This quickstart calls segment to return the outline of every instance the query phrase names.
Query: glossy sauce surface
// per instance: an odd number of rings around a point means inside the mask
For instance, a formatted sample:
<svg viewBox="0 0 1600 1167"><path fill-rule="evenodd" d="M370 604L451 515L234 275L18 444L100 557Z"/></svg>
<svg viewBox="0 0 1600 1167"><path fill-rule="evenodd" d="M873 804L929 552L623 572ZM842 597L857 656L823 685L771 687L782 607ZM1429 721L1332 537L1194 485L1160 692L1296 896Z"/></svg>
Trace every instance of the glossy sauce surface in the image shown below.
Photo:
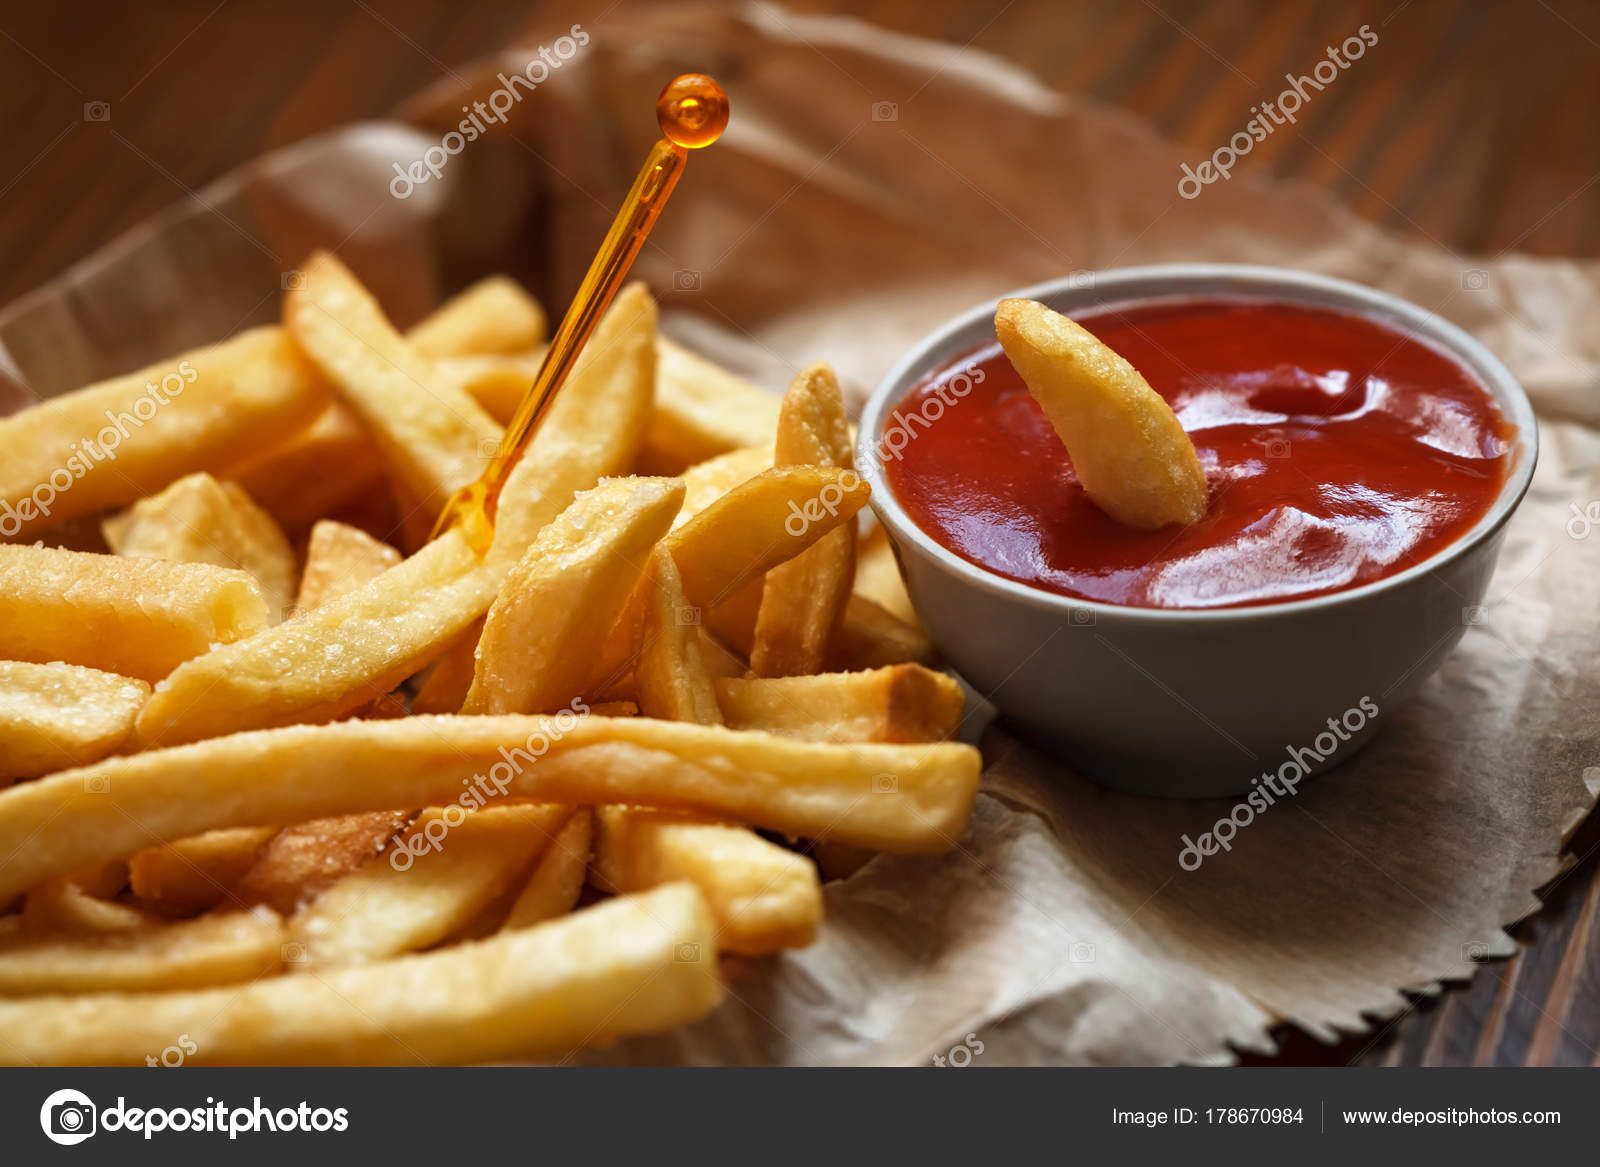
<svg viewBox="0 0 1600 1167"><path fill-rule="evenodd" d="M1206 608L1267 604L1337 592L1400 572L1449 545L1488 511L1506 478L1514 429L1476 378L1451 357L1403 333L1365 318L1274 301L1207 300L1160 301L1074 315L1074 319L1130 361L1172 406L1197 449L1210 488L1209 512L1196 525L1141 532L1121 526L1091 503L1076 480L1065 448L996 343L959 359L912 390L887 420L878 451L891 486L908 513L932 538L965 558L1010 579L1068 596L1141 607Z"/></svg>

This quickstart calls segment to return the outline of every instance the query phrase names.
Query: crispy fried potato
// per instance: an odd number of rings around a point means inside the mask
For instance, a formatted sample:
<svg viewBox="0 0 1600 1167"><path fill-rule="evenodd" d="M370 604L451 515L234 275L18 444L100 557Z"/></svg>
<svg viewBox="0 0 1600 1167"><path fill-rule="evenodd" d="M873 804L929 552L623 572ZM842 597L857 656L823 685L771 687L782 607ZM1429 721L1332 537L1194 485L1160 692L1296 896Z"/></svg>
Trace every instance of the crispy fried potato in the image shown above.
<svg viewBox="0 0 1600 1167"><path fill-rule="evenodd" d="M0 659L39 663L66 662L150 681L160 680L185 661L265 629L268 617L267 604L257 583L245 572L206 565L169 563L30 546L0 545Z"/></svg>
<svg viewBox="0 0 1600 1167"><path fill-rule="evenodd" d="M245 981L277 969L282 958L284 934L282 920L265 908L249 912L232 912L179 922L143 923L117 931L68 937L22 935L0 939L0 995L16 995L114 991L136 992L187 988Z"/></svg>
<svg viewBox="0 0 1600 1167"><path fill-rule="evenodd" d="M283 440L312 421L331 399L328 388L280 329L261 327L133 373L53 398L0 421L0 533L26 536L53 524L127 504L197 470L219 471L239 461L247 452Z"/></svg>
<svg viewBox="0 0 1600 1167"><path fill-rule="evenodd" d="M488 608L495 591L495 576L481 565L459 531L451 531L353 593L295 616L253 637L218 649L174 671L145 704L136 728L141 742L173 744L253 728L334 719L390 690L418 670Z"/></svg>
<svg viewBox="0 0 1600 1167"><path fill-rule="evenodd" d="M750 660L752 672L769 678L815 672L821 668L834 630L841 618L853 586L855 571L856 522L852 519L807 550L772 569L765 578ZM782 399L774 457L777 465L812 465L854 470L850 428L839 386L831 368L819 362L804 369Z"/></svg>
<svg viewBox="0 0 1600 1167"><path fill-rule="evenodd" d="M556 397L529 448L509 478L499 502L495 539L487 561L503 571L518 563L539 531L571 503L577 492L591 488L603 477L627 473L635 462L650 419L654 395L656 305L642 283L623 288L587 343L562 391Z"/></svg>
<svg viewBox="0 0 1600 1167"><path fill-rule="evenodd" d="M543 359L543 349L530 353L508 356L492 356L478 355L446 358L434 362L435 375L442 381L458 388L474 400L501 425L508 425L537 375Z"/></svg>
<svg viewBox="0 0 1600 1167"><path fill-rule="evenodd" d="M1072 320L1033 300L1007 299L999 303L995 318L997 335L1004 350L1065 445L1078 478L1089 498L1115 520L1141 530L1197 522L1208 506L1207 481L1193 445L1170 407L1126 360Z"/></svg>
<svg viewBox="0 0 1600 1167"><path fill-rule="evenodd" d="M856 556L855 593L872 602L899 620L914 627L920 627L920 622L906 589L904 579L886 530L881 524L874 524L858 538Z"/></svg>
<svg viewBox="0 0 1600 1167"><path fill-rule="evenodd" d="M374 435L393 478L434 515L454 491L475 480L502 437L502 428L470 397L437 378L429 360L417 354L387 320L376 302L344 265L327 252L318 252L306 261L299 281L284 298L284 324L289 333Z"/></svg>
<svg viewBox="0 0 1600 1167"><path fill-rule="evenodd" d="M900 664L874 670L780 678L728 678L715 681L716 695L728 724L734 728L760 730L811 741L847 741L901 743L930 742L951 739L960 727L965 699L960 685L949 676L916 664Z"/></svg>
<svg viewBox="0 0 1600 1167"><path fill-rule="evenodd" d="M525 928L565 914L576 906L586 879L593 835L594 817L591 808L581 807L572 812L539 858L531 875L513 903L501 926L505 929Z"/></svg>
<svg viewBox="0 0 1600 1167"><path fill-rule="evenodd" d="M656 408L645 444L644 461L651 472L676 474L695 464L743 446L758 446L770 442L777 425L779 398L664 337L657 344Z"/></svg>
<svg viewBox="0 0 1600 1167"><path fill-rule="evenodd" d="M226 901L240 907L266 906L285 916L293 915L381 851L410 815L387 810L356 813L295 824L275 833L261 849L255 861L227 891Z"/></svg>
<svg viewBox="0 0 1600 1167"><path fill-rule="evenodd" d="M515 798L586 805L614 803L657 807L756 825L799 837L832 836L842 841L899 853L935 853L954 845L976 794L980 763L976 749L965 745L815 744L763 733L636 718L579 717L565 713L554 717L509 715L497 717L421 716L385 721L353 721L244 733L182 747L118 757L0 791L0 853L12 857L0 871L0 902L44 880L147 847L151 838L180 839L222 827L281 824L380 809L440 805L463 796L463 781Z"/></svg>
<svg viewBox="0 0 1600 1167"><path fill-rule="evenodd" d="M406 333L406 339L417 354L428 358L447 357L462 354L515 354L544 342L547 324L543 307L515 281L504 275L493 275L481 280L454 296Z"/></svg>
<svg viewBox="0 0 1600 1167"><path fill-rule="evenodd" d="M746 955L758 956L811 943L822 915L822 898L817 870L810 861L745 829L634 807L612 806L598 808L592 880L603 890L611 892L639 891L678 880L693 882L705 896L716 924L719 948Z"/></svg>
<svg viewBox="0 0 1600 1167"><path fill-rule="evenodd" d="M357 528L331 520L322 520L312 528L295 606L298 611L308 611L359 589L401 562L402 557L396 549Z"/></svg>
<svg viewBox="0 0 1600 1167"><path fill-rule="evenodd" d="M688 604L673 557L667 547L658 547L651 557L647 574L642 645L635 669L635 682L640 710L649 717L711 725L723 722L715 692L702 655L699 612Z"/></svg>
<svg viewBox="0 0 1600 1167"><path fill-rule="evenodd" d="M699 1018L721 1000L712 919L697 889L676 885L602 904L560 920L431 953L310 976L267 977L248 986L152 993L30 998L0 1005L0 1053L14 1063L42 1065L142 1064L149 1051L162 1049L179 1033L188 1034L199 1052L192 1061L212 1065L349 1065L474 1063L563 1052L583 1044L664 1029Z"/></svg>
<svg viewBox="0 0 1600 1167"><path fill-rule="evenodd" d="M164 912L189 916L217 906L229 896L231 888L255 865L267 843L279 833L277 827L240 827L212 831L170 844L147 848L129 859L129 887L137 899Z"/></svg>
<svg viewBox="0 0 1600 1167"><path fill-rule="evenodd" d="M316 968L365 963L425 948L448 937L469 922L528 869L572 811L565 806L520 804L485 808L469 814L462 808L425 810L391 846L330 887L289 921L290 942L301 945L293 958Z"/></svg>
<svg viewBox="0 0 1600 1167"><path fill-rule="evenodd" d="M372 434L353 412L336 402L300 431L228 468L221 476L237 483L287 530L298 531L384 481L384 462Z"/></svg>
<svg viewBox="0 0 1600 1167"><path fill-rule="evenodd" d="M115 751L130 735L139 711L150 693L150 686L143 681L73 665L0 661L0 785L95 761Z"/></svg>
<svg viewBox="0 0 1600 1167"><path fill-rule="evenodd" d="M433 666L412 702L412 712L422 714L443 714L459 712L472 685L476 667L476 650L482 634L484 621L479 618L450 645Z"/></svg>
<svg viewBox="0 0 1600 1167"><path fill-rule="evenodd" d="M920 626L900 619L863 595L853 594L848 601L844 615L829 650L826 665L831 671L848 671L878 668L900 663L927 663L934 658L933 646Z"/></svg>
<svg viewBox="0 0 1600 1167"><path fill-rule="evenodd" d="M110 898L119 889L86 886L80 874L47 881L32 889L26 898L22 915L24 933L42 936L90 936L124 931L157 921L154 915L139 908Z"/></svg>
<svg viewBox="0 0 1600 1167"><path fill-rule="evenodd" d="M461 710L467 713L548 712L560 708L576 697L592 664L589 654L602 642L638 581L651 548L666 534L683 498L683 484L677 479L630 478L608 480L580 495L537 538L503 584L485 620L473 683Z"/></svg>
<svg viewBox="0 0 1600 1167"><path fill-rule="evenodd" d="M773 449L768 445L739 448L692 466L682 474L686 489L685 502L674 525L681 526L728 493L757 475L773 467Z"/></svg>
<svg viewBox="0 0 1600 1167"><path fill-rule="evenodd" d="M119 556L201 564L244 570L259 583L273 623L281 619L293 599L297 559L280 526L234 482L221 482L204 471L183 477L164 490L103 521L102 530L108 546Z"/></svg>

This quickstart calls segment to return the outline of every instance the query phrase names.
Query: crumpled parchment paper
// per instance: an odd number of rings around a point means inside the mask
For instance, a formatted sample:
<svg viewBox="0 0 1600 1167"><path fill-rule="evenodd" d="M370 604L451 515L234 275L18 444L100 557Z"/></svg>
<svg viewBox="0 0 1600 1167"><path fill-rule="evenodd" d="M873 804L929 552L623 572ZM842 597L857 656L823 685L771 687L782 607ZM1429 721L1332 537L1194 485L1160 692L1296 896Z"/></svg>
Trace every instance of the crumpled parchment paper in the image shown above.
<svg viewBox="0 0 1600 1167"><path fill-rule="evenodd" d="M663 300L668 331L778 389L807 361L830 360L858 395L914 340L969 304L1063 273L1152 262L1223 261L1275 264L1363 281L1412 299L1471 330L1520 375L1541 415L1542 459L1530 494L1512 523L1487 605L1445 667L1360 756L1264 814L1194 873L1179 868L1180 836L1206 831L1232 804L1151 801L1100 790L991 726L983 735L986 786L962 844L944 858L881 858L827 890L827 924L814 947L765 962L730 964L730 1001L698 1026L590 1056L604 1062L923 1064L973 1035L979 1064L1222 1062L1236 1047L1270 1052L1269 1027L1287 1019L1327 1039L1402 1008L1401 988L1425 992L1514 947L1502 928L1539 908L1533 890L1563 869L1563 842L1600 793L1600 596L1600 264L1518 257L1468 258L1361 222L1311 187L1263 183L1242 170L1189 201L1178 195L1181 155L1128 115L1048 91L1014 68L982 54L759 4L736 13L695 6L612 12L497 125L397 199L390 183L461 119L460 105L488 98L567 28L455 74L405 106L399 122L356 126L273 154L233 174L0 313L0 410L275 318L287 270L314 246L336 247L404 324L475 275L507 269L562 306L656 133L651 110L660 84L679 71L707 70L728 86L735 116L723 142L697 154L636 270ZM1183 715L1153 686L1151 716Z"/></svg>

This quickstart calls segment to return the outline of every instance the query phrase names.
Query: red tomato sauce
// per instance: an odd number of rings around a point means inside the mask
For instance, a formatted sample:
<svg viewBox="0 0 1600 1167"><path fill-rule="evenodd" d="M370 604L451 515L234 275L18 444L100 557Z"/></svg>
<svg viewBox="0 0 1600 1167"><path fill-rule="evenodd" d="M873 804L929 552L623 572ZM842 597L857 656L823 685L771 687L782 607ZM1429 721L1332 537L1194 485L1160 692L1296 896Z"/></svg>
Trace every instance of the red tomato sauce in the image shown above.
<svg viewBox="0 0 1600 1167"><path fill-rule="evenodd" d="M1210 508L1198 524L1143 532L1122 526L1096 507L1079 486L1064 446L997 344L989 344L941 369L911 391L887 420L879 451L889 483L910 516L936 541L981 567L1018 582L1072 597L1138 607L1209 608L1260 605L1334 593L1395 574L1435 554L1473 526L1490 509L1506 477L1514 432L1485 388L1458 361L1415 338L1363 317L1284 303L1229 299L1167 300L1082 313L1073 318L1130 361L1173 407L1197 449L1209 483Z"/></svg>

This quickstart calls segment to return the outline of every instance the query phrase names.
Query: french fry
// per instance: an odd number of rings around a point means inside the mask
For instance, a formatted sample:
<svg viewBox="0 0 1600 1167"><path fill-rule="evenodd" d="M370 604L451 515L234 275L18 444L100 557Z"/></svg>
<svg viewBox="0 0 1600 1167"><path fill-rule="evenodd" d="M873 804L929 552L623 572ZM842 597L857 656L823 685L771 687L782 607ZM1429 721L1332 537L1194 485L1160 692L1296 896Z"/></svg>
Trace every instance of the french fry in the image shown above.
<svg viewBox="0 0 1600 1167"><path fill-rule="evenodd" d="M816 869L809 860L774 844L745 829L691 819L664 812L617 806L598 808L593 879L602 890L614 892L639 891L678 880L689 880L702 890L716 924L718 945L725 950L755 957L811 943L822 914L822 896Z"/></svg>
<svg viewBox="0 0 1600 1167"><path fill-rule="evenodd" d="M95 761L115 751L130 736L137 714L150 693L150 687L143 681L73 665L0 661L0 785Z"/></svg>
<svg viewBox="0 0 1600 1167"><path fill-rule="evenodd" d="M342 1065L473 1063L564 1052L585 1043L662 1030L703 1016L721 999L712 922L700 893L686 884L605 902L560 920L448 949L309 976L268 977L250 985L171 992L33 998L0 1004L0 1056L13 1063L45 1065L137 1064L181 1033L191 1036L203 1064Z"/></svg>
<svg viewBox="0 0 1600 1167"><path fill-rule="evenodd" d="M65 876L40 884L27 894L22 915L24 933L42 936L90 936L124 931L155 922L153 914L110 898L114 889L87 887L78 876Z"/></svg>
<svg viewBox="0 0 1600 1167"><path fill-rule="evenodd" d="M900 663L927 663L934 658L933 646L921 627L898 618L867 597L854 593L847 603L845 612L829 650L825 666L832 671L849 671L878 668Z"/></svg>
<svg viewBox="0 0 1600 1167"><path fill-rule="evenodd" d="M853 518L802 553L772 569L765 578L750 660L752 671L761 676L787 676L820 670L831 638L851 593L855 574L856 523ZM854 470L850 427L837 381L830 366L818 363L803 369L783 398L777 431L775 462L779 465L818 465Z"/></svg>
<svg viewBox="0 0 1600 1167"><path fill-rule="evenodd" d="M268 617L267 604L257 583L245 572L199 564L180 564L21 545L0 545L0 659L39 663L64 662L157 682L185 661L265 629Z"/></svg>
<svg viewBox="0 0 1600 1167"><path fill-rule="evenodd" d="M1035 301L1008 298L998 304L994 323L1001 346L1065 445L1078 478L1089 498L1115 520L1141 530L1197 522L1208 506L1207 480L1193 445L1172 410L1131 364L1075 322Z"/></svg>
<svg viewBox="0 0 1600 1167"><path fill-rule="evenodd" d="M128 504L195 470L219 471L239 461L246 452L284 439L311 422L330 400L329 390L279 328L259 328L132 373L53 398L0 421L0 534L24 537L53 524Z"/></svg>
<svg viewBox="0 0 1600 1167"><path fill-rule="evenodd" d="M431 946L462 928L528 869L572 811L565 806L520 804L485 808L470 814L458 806L453 816L438 808L424 811L390 847L330 887L289 921L289 935L296 962L320 968L371 962Z"/></svg>
<svg viewBox="0 0 1600 1167"><path fill-rule="evenodd" d="M179 479L164 490L103 521L102 528L107 543L117 555L182 563L198 563L243 570L256 579L266 600L271 621L276 623L289 608L295 588L296 559L287 539L271 516L255 505L243 489L233 482L222 482L202 471Z"/></svg>
<svg viewBox="0 0 1600 1167"><path fill-rule="evenodd" d="M478 648L474 681L461 710L469 714L555 711L576 697L592 664L584 648L601 644L638 580L651 548L666 534L683 498L683 484L675 479L630 478L608 480L582 494L537 536L522 560L507 577L487 615Z"/></svg>
<svg viewBox="0 0 1600 1167"><path fill-rule="evenodd" d="M455 490L475 480L502 437L502 429L473 399L436 377L432 367L390 324L373 298L342 263L326 252L317 252L305 262L299 282L285 295L284 321L287 331L332 384L344 402L371 430L394 480L435 514Z"/></svg>
<svg viewBox="0 0 1600 1167"><path fill-rule="evenodd" d="M400 563L402 558L398 551L357 528L331 520L322 520L313 526L307 547L306 562L301 577L295 605L297 611L308 611L357 590Z"/></svg>
<svg viewBox="0 0 1600 1167"><path fill-rule="evenodd" d="M232 885L224 898L239 907L267 906L282 915L290 917L382 851L394 833L403 826L408 816L397 811L375 810L299 823L275 833L259 852L254 862Z"/></svg>
<svg viewBox="0 0 1600 1167"><path fill-rule="evenodd" d="M243 827L218 830L137 852L129 860L129 886L136 898L164 912L189 916L215 907L226 899L232 887L255 865L265 845L280 832L274 827Z"/></svg>
<svg viewBox="0 0 1600 1167"><path fill-rule="evenodd" d="M910 599L886 529L880 524L874 524L857 539L855 593L872 602L899 620L915 627L920 627L920 622Z"/></svg>
<svg viewBox="0 0 1600 1167"><path fill-rule="evenodd" d="M591 808L581 807L572 812L537 861L534 870L511 907L501 927L505 929L526 928L568 913L576 906L586 879L593 836L594 816Z"/></svg>
<svg viewBox="0 0 1600 1167"><path fill-rule="evenodd" d="M494 275L481 280L457 294L406 333L406 339L417 354L428 358L447 357L466 353L516 354L544 342L546 335L546 317L541 305L514 280L504 275Z"/></svg>
<svg viewBox="0 0 1600 1167"><path fill-rule="evenodd" d="M711 725L723 723L715 692L702 655L698 610L687 604L678 571L669 549L661 546L652 554L647 572L642 645L634 672L640 710L649 717Z"/></svg>
<svg viewBox="0 0 1600 1167"><path fill-rule="evenodd" d="M423 716L381 721L356 720L238 734L182 747L121 756L0 791L0 853L11 857L0 870L0 903L44 880L139 850L155 839L181 839L221 827L273 825L396 807L441 806L475 793L581 805L622 804L650 806L763 827L799 837L825 836L897 853L936 853L954 845L976 793L981 761L975 748L950 742L924 745L816 744L763 733L642 719L563 716Z"/></svg>
<svg viewBox="0 0 1600 1167"><path fill-rule="evenodd" d="M228 468L221 476L237 483L287 530L298 531L384 481L384 462L372 434L354 413L339 403L333 403L302 430Z"/></svg>
<svg viewBox="0 0 1600 1167"><path fill-rule="evenodd" d="M728 725L734 728L765 731L812 742L843 741L898 743L932 742L951 739L960 728L965 698L959 683L947 675L916 664L899 664L874 670L780 678L726 678L715 681L716 695Z"/></svg>
<svg viewBox="0 0 1600 1167"><path fill-rule="evenodd" d="M434 664L412 702L412 712L422 714L443 714L459 712L472 685L476 667L476 649L482 634L484 621L480 618L455 640Z"/></svg>
<svg viewBox="0 0 1600 1167"><path fill-rule="evenodd" d="M645 464L652 472L676 474L695 464L743 446L758 446L770 442L778 422L778 397L663 337L657 343L656 407L645 444Z"/></svg>
<svg viewBox="0 0 1600 1167"><path fill-rule="evenodd" d="M435 375L443 382L456 387L474 400L501 425L509 423L534 380L542 363L543 349L533 353L509 356L493 356L477 355L446 358L434 362Z"/></svg>
<svg viewBox="0 0 1600 1167"><path fill-rule="evenodd" d="M231 912L178 922L144 923L118 931L69 937L22 935L0 939L0 996L110 991L141 992L235 983L278 969L285 935L280 917L265 908L249 912Z"/></svg>
<svg viewBox="0 0 1600 1167"><path fill-rule="evenodd" d="M708 672L713 678L734 676L741 677L747 673L746 663L739 655L722 643L720 639L702 625L698 630L698 636L703 664Z"/></svg>
<svg viewBox="0 0 1600 1167"><path fill-rule="evenodd" d="M145 704L136 728L144 744L191 741L246 729L331 719L386 693L423 666L487 608L494 595L495 577L481 565L459 531L451 531L356 591L291 618L255 636L215 650L175 670Z"/></svg>
<svg viewBox="0 0 1600 1167"><path fill-rule="evenodd" d="M529 448L508 479L499 504L494 542L487 561L504 572L517 563L540 530L570 504L577 492L593 487L601 478L627 473L637 459L650 418L654 396L656 305L642 284L624 286L586 345L561 393L556 397Z"/></svg>
<svg viewBox="0 0 1600 1167"><path fill-rule="evenodd" d="M674 523L675 527L684 524L735 488L773 466L773 448L767 445L739 448L696 464L682 474L686 490L684 506Z"/></svg>

